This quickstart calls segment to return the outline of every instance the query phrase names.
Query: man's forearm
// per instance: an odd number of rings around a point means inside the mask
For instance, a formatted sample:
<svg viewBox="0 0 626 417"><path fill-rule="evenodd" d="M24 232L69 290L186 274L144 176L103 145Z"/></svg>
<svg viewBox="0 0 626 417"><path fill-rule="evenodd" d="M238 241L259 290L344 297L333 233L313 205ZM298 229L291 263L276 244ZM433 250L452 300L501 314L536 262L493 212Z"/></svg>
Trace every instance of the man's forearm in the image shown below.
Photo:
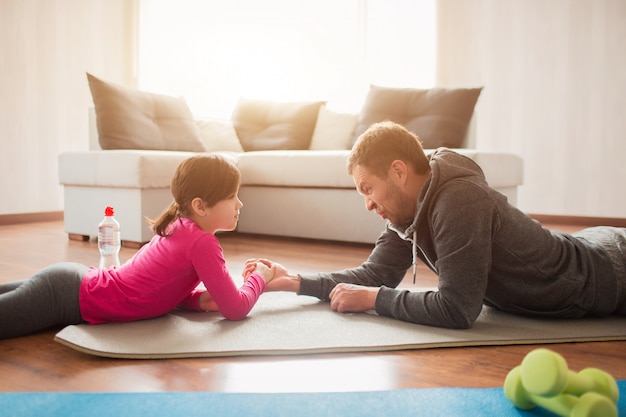
<svg viewBox="0 0 626 417"><path fill-rule="evenodd" d="M300 292L301 284L301 279L300 275L297 274L293 275L291 274L287 276L287 277L284 284L286 288L285 291L288 291L298 293Z"/></svg>

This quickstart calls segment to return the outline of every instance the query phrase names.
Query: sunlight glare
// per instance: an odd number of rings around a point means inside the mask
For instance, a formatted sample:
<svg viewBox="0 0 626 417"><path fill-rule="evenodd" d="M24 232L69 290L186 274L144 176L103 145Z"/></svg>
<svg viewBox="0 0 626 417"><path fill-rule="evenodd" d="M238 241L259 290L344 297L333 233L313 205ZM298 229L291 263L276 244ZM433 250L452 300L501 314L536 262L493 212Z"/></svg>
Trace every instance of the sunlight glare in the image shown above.
<svg viewBox="0 0 626 417"><path fill-rule="evenodd" d="M164 94L184 96L194 115L229 118L239 97L285 101L325 100L340 110L357 112L370 84L394 86L419 87L432 85L434 77L434 0L319 0L315 2L296 2L289 0L244 0L228 2L215 0L141 0L140 5L138 76L139 88Z"/></svg>

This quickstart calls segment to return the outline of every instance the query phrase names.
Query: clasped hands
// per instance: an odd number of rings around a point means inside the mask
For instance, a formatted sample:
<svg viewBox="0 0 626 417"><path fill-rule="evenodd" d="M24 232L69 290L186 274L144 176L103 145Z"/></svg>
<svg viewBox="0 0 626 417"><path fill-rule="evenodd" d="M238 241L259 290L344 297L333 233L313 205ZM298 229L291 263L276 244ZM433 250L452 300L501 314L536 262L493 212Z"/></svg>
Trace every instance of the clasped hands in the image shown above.
<svg viewBox="0 0 626 417"><path fill-rule="evenodd" d="M266 284L266 285L274 279L276 275L276 271L272 263L250 260L245 263L245 269L243 275L246 281L252 273L255 272L259 273L262 277ZM211 295L208 291L204 291L200 296L198 301L198 305L201 310L208 311L219 311L219 307ZM279 264L273 264L279 266Z"/></svg>
<svg viewBox="0 0 626 417"><path fill-rule="evenodd" d="M329 294L331 310L342 313L357 312L362 312L375 309L376 298L380 289L379 287L369 287L345 283L338 283ZM297 293L300 291L300 277L294 274L290 274L285 267L278 263L265 259L250 259L245 262L244 270L242 274L245 280L258 268L258 264L261 263L274 271L273 279L267 283L266 291L289 291Z"/></svg>

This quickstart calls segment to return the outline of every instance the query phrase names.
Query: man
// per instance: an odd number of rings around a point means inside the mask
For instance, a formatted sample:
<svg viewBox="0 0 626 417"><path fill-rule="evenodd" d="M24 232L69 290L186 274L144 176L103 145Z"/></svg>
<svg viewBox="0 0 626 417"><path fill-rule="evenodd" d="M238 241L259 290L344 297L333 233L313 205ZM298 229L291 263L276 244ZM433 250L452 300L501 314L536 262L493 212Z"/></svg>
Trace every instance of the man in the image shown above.
<svg viewBox="0 0 626 417"><path fill-rule="evenodd" d="M384 122L372 126L356 141L348 161L348 171L365 201L367 210L373 211L389 222L368 258L361 266L336 272L307 275L290 274L284 267L266 260L278 268L267 290L290 291L330 301L331 309L340 312L358 312L374 310L379 314L421 324L453 328L469 328L475 322L484 304L513 313L538 316L571 318L593 315L626 314L626 229L606 227L589 228L572 235L549 231L507 202L505 197L489 187L479 166L470 159L444 148L438 149L427 158L417 137L399 124ZM417 258L439 275L438 291L412 292L395 289Z"/></svg>

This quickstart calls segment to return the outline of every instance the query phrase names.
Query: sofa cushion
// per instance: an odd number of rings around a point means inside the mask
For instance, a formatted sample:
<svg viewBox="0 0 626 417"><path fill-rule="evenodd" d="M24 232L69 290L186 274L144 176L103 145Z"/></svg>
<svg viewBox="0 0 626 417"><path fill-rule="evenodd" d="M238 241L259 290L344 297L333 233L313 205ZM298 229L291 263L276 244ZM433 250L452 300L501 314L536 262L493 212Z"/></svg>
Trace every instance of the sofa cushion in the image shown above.
<svg viewBox="0 0 626 417"><path fill-rule="evenodd" d="M237 104L232 117L236 131L244 151L284 149L289 150L303 150L309 148L313 131L317 120L319 109L323 102L278 102L259 100L241 98Z"/></svg>
<svg viewBox="0 0 626 417"><path fill-rule="evenodd" d="M440 88L424 89L390 88L372 85L359 116L358 122L354 134L353 142L373 123L389 120L403 125L418 136L422 142L424 148L431 149L441 147L458 148L462 147L475 106L482 88L462 88L456 89Z"/></svg>
<svg viewBox="0 0 626 417"><path fill-rule="evenodd" d="M239 140L232 121L228 120L210 119L212 120L197 120L197 124L199 129L200 137L207 152L224 151L239 152L243 152L243 149Z"/></svg>
<svg viewBox="0 0 626 417"><path fill-rule="evenodd" d="M88 73L87 76L96 112L96 121L100 145L102 149L144 149L153 150L204 151L204 147L200 139L198 128L184 99L146 92L102 80Z"/></svg>
<svg viewBox="0 0 626 417"><path fill-rule="evenodd" d="M325 150L348 149L352 143L353 135L358 118L357 114L344 113L340 113L329 109L325 106L321 106L319 111L309 150Z"/></svg>

